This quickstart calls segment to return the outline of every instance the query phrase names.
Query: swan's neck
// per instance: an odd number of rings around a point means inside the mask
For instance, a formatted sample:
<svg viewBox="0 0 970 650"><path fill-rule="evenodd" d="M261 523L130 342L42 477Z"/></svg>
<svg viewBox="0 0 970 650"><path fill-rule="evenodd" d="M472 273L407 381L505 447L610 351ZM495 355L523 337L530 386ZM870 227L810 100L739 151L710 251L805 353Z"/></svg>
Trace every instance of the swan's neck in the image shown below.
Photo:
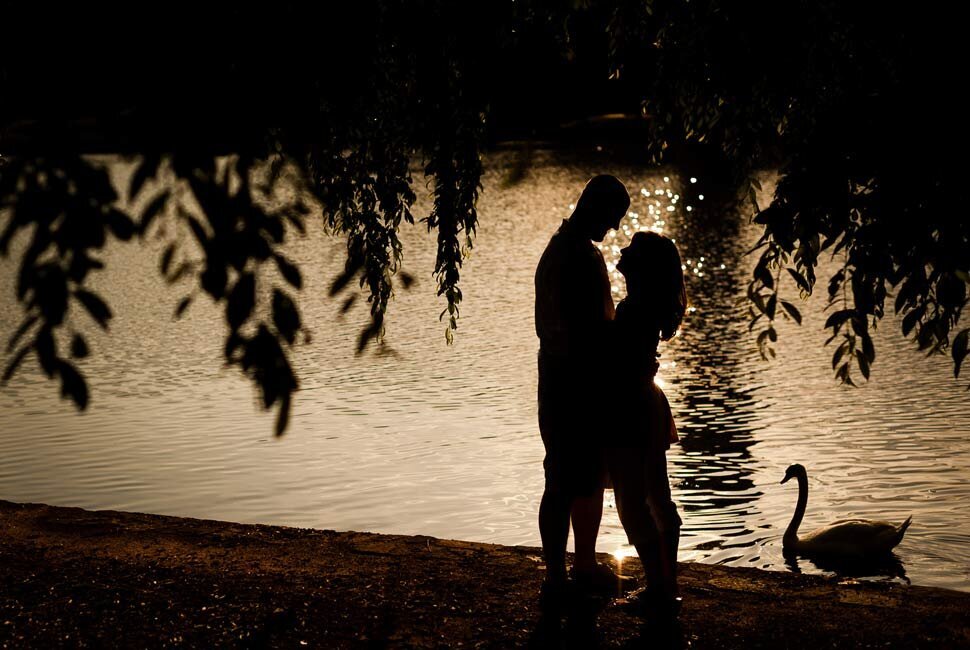
<svg viewBox="0 0 970 650"><path fill-rule="evenodd" d="M789 544L798 540L797 532L803 518L807 504L808 494L808 488L807 477L803 475L797 476L798 486L798 498L794 514L784 535L784 543Z"/></svg>

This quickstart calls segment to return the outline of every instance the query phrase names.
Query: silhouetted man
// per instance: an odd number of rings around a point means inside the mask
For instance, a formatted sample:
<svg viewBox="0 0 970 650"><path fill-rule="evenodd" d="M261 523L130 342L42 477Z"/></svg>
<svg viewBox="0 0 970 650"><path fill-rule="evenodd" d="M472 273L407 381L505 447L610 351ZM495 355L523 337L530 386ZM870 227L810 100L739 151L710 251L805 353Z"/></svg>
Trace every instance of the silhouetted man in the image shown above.
<svg viewBox="0 0 970 650"><path fill-rule="evenodd" d="M541 257L536 272L535 326L540 341L538 398L540 430L546 453L544 461L545 487L539 511L539 525L547 571L544 593L559 588L566 583L565 555L571 518L575 541L574 579L580 588L595 590L617 589L617 578L609 568L595 561L595 543L602 514L603 493L606 482L606 465L598 434L601 427L609 425L602 419L605 400L606 374L603 367L607 341L607 330L615 312L605 260L593 241L601 242L609 230L617 228L631 201L625 187L615 176L599 175L588 182L572 213L554 234Z"/></svg>

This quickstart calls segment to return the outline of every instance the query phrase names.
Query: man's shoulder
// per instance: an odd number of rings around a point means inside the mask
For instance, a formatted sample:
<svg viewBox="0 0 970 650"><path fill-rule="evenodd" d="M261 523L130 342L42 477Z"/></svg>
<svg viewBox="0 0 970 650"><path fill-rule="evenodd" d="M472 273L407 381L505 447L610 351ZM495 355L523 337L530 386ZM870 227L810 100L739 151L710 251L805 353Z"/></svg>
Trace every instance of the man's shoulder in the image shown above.
<svg viewBox="0 0 970 650"><path fill-rule="evenodd" d="M571 244L567 235L565 235L561 226L550 238L546 245L540 258L539 265L547 264L554 259L561 259L567 255Z"/></svg>
<svg viewBox="0 0 970 650"><path fill-rule="evenodd" d="M596 246L587 238L576 233L574 229L570 228L568 220L564 220L561 226L551 237L544 250L548 253L566 256L577 255L584 255L594 252L598 253Z"/></svg>
<svg viewBox="0 0 970 650"><path fill-rule="evenodd" d="M568 220L563 220L560 225L552 235L547 246L559 245L563 245L567 243L572 239L573 239Z"/></svg>

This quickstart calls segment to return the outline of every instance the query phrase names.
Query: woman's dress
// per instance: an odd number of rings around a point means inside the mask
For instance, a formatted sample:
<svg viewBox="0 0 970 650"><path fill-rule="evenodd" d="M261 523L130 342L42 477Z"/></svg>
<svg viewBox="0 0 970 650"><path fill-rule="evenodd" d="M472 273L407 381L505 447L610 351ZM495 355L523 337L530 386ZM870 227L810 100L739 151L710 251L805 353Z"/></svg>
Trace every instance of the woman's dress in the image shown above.
<svg viewBox="0 0 970 650"><path fill-rule="evenodd" d="M637 303L628 298L621 301L616 309L615 330L619 353L617 380L620 403L619 409L623 414L620 420L615 442L617 446L649 446L655 444L665 450L679 439L669 403L663 391L654 381L657 368L657 350L660 339L660 328L647 305Z"/></svg>

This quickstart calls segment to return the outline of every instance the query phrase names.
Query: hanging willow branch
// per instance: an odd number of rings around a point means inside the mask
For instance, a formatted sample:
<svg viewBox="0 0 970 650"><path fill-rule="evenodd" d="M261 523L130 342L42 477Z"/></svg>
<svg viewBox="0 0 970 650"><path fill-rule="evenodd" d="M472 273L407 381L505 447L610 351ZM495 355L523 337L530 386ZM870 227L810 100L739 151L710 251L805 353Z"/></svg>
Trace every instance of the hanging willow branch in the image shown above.
<svg viewBox="0 0 970 650"><path fill-rule="evenodd" d="M155 145L130 158L132 175L124 199L110 181L106 161L73 153L51 156L27 149L0 158L0 254L19 256L18 298L24 308L24 320L10 340L2 382L11 381L25 359L34 354L47 376L60 382L62 395L84 410L89 402L88 386L75 361L90 354L76 320L87 316L107 330L113 314L109 305L86 285L91 272L104 267L97 254L111 238L126 241L151 236L164 240L158 268L167 281L187 289L172 311L178 318L202 295L222 307L227 328L224 359L254 381L264 408L278 408L276 434L284 433L298 382L289 357L304 327L297 300L304 272L281 253L287 238L313 227L315 216L326 231L347 239L345 271L330 285L335 296L355 282L366 292L371 319L358 338L358 352L383 336L385 317L397 282L406 287L413 279L399 272L403 251L399 229L415 222L412 168L421 163L432 187L433 209L423 220L438 235L434 274L446 307L448 340L457 326L462 258L475 233L485 101L479 84L480 54L497 35L481 20L475 36L461 36L464 14L445 3L379 3L356 7L359 16L322 23L301 19L302 8L293 5L263 16L235 9L229 17L241 32L250 27L288 47L285 68L267 47L265 57L235 59L221 51L206 52L246 89L266 79L287 79L293 82L254 95L258 128L222 145L179 142L169 149ZM322 213L314 216L300 196L308 191L317 197ZM9 246L22 233L30 240L23 250ZM283 108L264 103L267 91ZM346 310L357 296L356 291L343 301ZM239 106L229 102L225 119Z"/></svg>

